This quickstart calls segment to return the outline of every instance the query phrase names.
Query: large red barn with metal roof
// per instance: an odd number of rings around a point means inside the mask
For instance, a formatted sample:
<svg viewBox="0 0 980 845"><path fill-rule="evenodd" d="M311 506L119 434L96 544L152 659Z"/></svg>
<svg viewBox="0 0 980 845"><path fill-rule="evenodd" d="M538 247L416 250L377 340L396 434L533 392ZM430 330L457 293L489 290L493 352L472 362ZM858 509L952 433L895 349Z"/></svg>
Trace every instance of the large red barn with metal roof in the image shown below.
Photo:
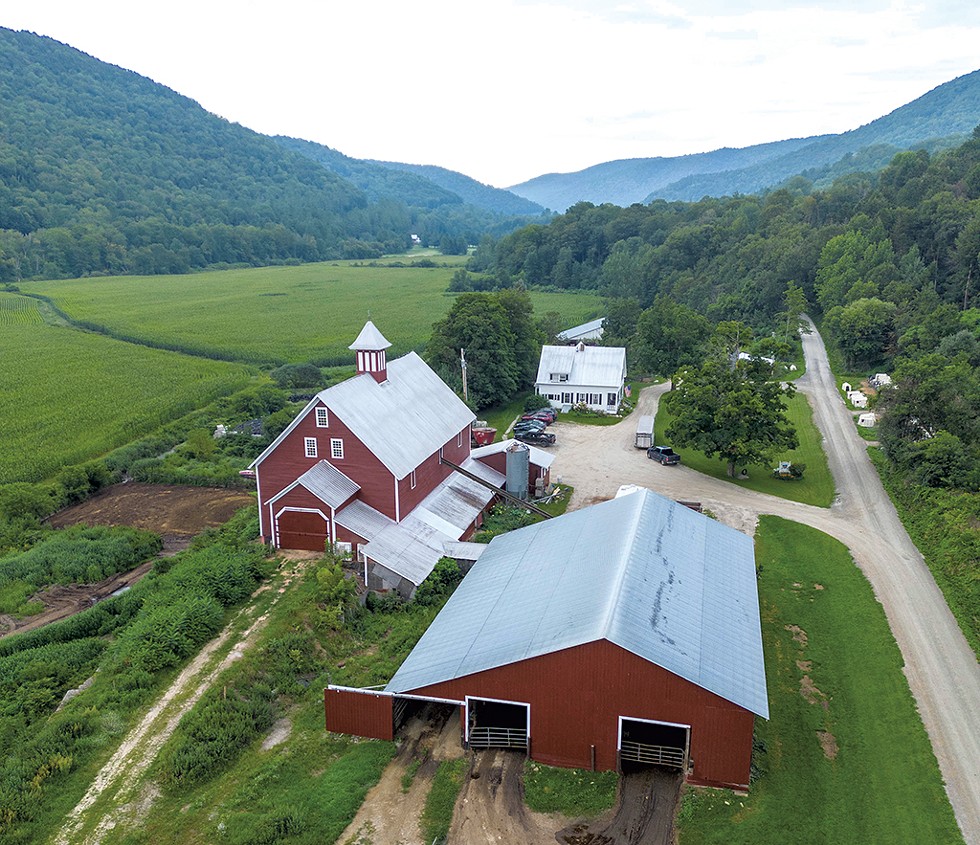
<svg viewBox="0 0 980 845"><path fill-rule="evenodd" d="M525 748L531 758L552 765L610 770L637 763L676 766L692 783L739 788L748 787L755 716L769 717L752 539L649 491L643 490L495 538L383 691L329 687L325 692L326 721L330 730L384 738L394 737L404 707L418 701L444 702L459 707L464 741L471 747Z"/></svg>

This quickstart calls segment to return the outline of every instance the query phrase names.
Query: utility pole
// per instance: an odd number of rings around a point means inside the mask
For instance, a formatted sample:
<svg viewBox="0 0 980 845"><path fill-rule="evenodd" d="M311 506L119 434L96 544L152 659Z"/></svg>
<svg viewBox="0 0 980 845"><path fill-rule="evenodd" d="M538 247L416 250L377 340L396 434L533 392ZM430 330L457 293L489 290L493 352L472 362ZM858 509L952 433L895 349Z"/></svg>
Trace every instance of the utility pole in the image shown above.
<svg viewBox="0 0 980 845"><path fill-rule="evenodd" d="M465 359L464 351L461 347L460 354L461 362L462 384L464 402L468 401L467 371L467 367Z"/></svg>

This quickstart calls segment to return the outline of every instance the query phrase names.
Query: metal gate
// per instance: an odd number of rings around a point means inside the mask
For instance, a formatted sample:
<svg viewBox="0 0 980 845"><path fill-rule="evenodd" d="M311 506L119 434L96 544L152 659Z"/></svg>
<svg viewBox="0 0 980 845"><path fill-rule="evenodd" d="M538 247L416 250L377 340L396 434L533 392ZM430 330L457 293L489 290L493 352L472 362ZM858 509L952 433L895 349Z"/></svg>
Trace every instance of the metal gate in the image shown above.
<svg viewBox="0 0 980 845"><path fill-rule="evenodd" d="M685 769L689 752L690 726L680 724L634 718L619 717L619 740L618 747L620 763L626 762L644 765L657 765Z"/></svg>
<svg viewBox="0 0 980 845"><path fill-rule="evenodd" d="M529 748L530 722L530 707L528 703L466 697L467 745L474 749L499 748L525 750Z"/></svg>

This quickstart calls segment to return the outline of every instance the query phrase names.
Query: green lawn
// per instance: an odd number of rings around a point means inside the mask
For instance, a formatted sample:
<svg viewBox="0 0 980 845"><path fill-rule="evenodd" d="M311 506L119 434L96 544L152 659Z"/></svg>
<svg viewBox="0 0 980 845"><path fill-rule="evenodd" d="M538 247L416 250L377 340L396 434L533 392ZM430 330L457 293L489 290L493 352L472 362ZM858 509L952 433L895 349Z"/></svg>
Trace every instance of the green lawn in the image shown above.
<svg viewBox="0 0 980 845"><path fill-rule="evenodd" d="M324 364L347 364L352 356L347 348L370 317L393 345L388 355L394 358L426 343L433 323L447 313L455 297L445 291L456 267L441 261L435 268L394 266L405 261L402 257L383 262L338 262L207 272L187 275L82 279L23 283L23 291L48 296L71 318L101 327L115 336L201 355L257 363L314 361ZM601 299L593 294L531 292L536 315L557 310L570 326L601 312Z"/></svg>
<svg viewBox="0 0 980 845"><path fill-rule="evenodd" d="M0 315L16 315L17 319L0 320L0 353L3 402L0 408L0 483L40 480L69 464L80 463L129 442L176 418L217 398L247 385L255 373L247 366L192 357L173 352L136 346L98 335L42 323L35 305L14 310L0 310ZM33 302L24 297L15 297L21 303Z"/></svg>
<svg viewBox="0 0 980 845"><path fill-rule="evenodd" d="M685 465L703 473L749 489L816 506L829 507L833 500L835 489L822 446L822 438L812 419L812 411L805 397L798 393L787 401L787 416L796 428L800 444L798 448L779 455L770 465L748 466L749 478L745 480L728 478L726 462L719 458L708 458L692 449L675 448ZM778 459L807 465L804 479L794 481L775 479L770 475ZM655 440L657 444L670 444L665 431L672 421L672 416L661 401L657 414L655 426Z"/></svg>
<svg viewBox="0 0 980 845"><path fill-rule="evenodd" d="M746 798L718 790L687 790L680 815L681 844L760 845L889 845L962 842L929 741L902 671L902 659L883 612L868 583L842 544L819 531L774 517L762 517L757 534L757 558L771 720L757 720L753 783Z"/></svg>

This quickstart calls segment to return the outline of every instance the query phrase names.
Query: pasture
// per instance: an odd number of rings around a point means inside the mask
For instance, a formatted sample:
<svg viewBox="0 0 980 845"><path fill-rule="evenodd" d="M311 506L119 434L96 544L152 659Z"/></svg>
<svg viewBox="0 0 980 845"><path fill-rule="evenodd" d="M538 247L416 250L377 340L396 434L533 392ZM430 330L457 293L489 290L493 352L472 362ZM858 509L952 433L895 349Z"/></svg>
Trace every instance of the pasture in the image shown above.
<svg viewBox="0 0 980 845"><path fill-rule="evenodd" d="M447 313L455 296L445 291L456 268L452 263L433 267L408 267L378 262L333 262L304 265L228 270L176 276L120 277L23 283L22 290L47 296L75 321L120 338L208 357L262 364L312 361L320 365L348 364L352 359L347 348L370 317L393 345L388 356L393 358L425 344L433 323ZM602 299L592 294L531 292L536 317L556 310L570 326L602 313Z"/></svg>
<svg viewBox="0 0 980 845"><path fill-rule="evenodd" d="M0 414L0 484L16 481L33 481L48 477L66 465L80 463L140 437L167 422L247 384L253 376L249 368L242 365L196 358L166 351L137 346L98 335L44 324L32 300L0 293L0 391L4 399Z"/></svg>

